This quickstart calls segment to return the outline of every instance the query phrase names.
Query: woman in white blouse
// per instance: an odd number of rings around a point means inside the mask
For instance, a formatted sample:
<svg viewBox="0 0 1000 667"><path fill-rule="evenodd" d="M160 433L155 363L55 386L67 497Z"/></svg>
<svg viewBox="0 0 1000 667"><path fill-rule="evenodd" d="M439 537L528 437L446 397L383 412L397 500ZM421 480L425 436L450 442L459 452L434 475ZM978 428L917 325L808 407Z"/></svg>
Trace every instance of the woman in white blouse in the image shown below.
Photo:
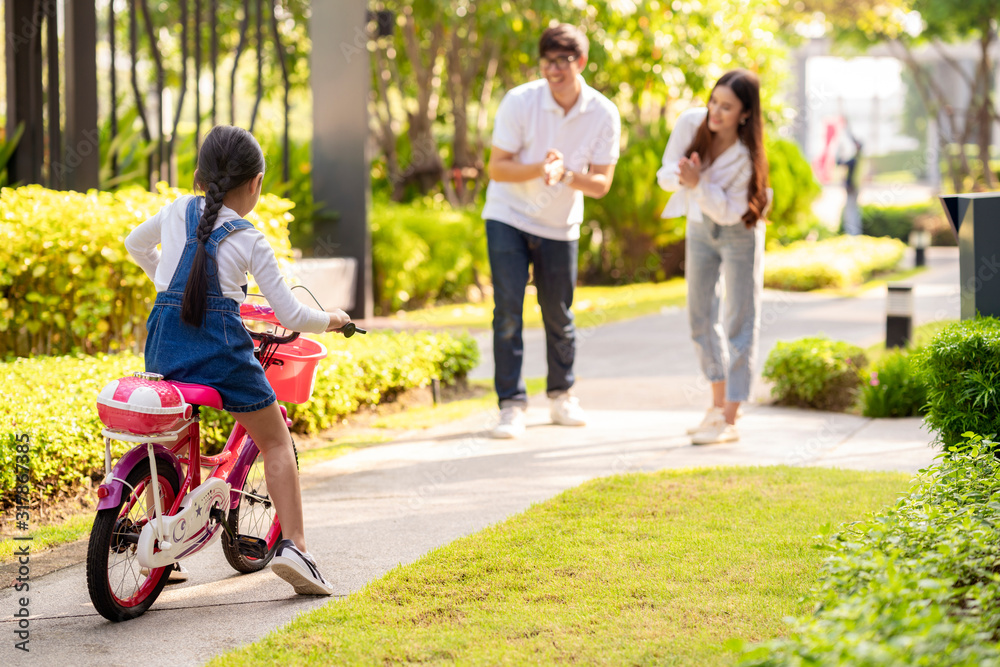
<svg viewBox="0 0 1000 667"><path fill-rule="evenodd" d="M746 70L734 70L722 75L713 90L707 108L691 109L680 116L669 139L657 179L663 189L674 192L663 213L664 218L687 216L685 270L688 292L688 307L693 339L703 372L712 385L713 403L699 426L689 429L694 445L738 440L739 435L735 425L740 403L748 400L757 350L763 278L764 226L762 219L769 204L768 169L763 147L758 78ZM724 318L720 310L724 290Z"/></svg>

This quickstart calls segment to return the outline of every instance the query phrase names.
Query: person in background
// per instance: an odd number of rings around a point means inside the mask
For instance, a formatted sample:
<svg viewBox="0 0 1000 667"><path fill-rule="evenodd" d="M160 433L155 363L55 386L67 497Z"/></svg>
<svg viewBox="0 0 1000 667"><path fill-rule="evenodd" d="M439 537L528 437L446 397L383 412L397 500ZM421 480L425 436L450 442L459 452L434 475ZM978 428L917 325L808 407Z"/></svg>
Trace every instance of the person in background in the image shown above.
<svg viewBox="0 0 1000 667"><path fill-rule="evenodd" d="M845 175L846 202L842 214L842 227L845 234L852 235L859 235L863 232L861 214L858 202L859 187L858 180L860 163L863 145L852 132L845 118L844 125L844 135L842 144L844 148L843 154L838 155L836 164L846 166Z"/></svg>
<svg viewBox="0 0 1000 667"><path fill-rule="evenodd" d="M571 391L573 386L576 336L572 306L577 275L579 227L583 218L583 195L599 198L609 192L620 148L620 115L612 102L586 84L581 75L588 61L588 42L581 30L569 24L556 24L543 32L539 44L541 78L506 92L495 117L489 166L490 181L483 212L494 291L493 346L500 419L491 436L514 439L524 432L527 395L522 373L523 348L522 333L524 296L531 266L545 330L548 368L547 387L552 423L573 426L584 426L588 418Z"/></svg>
<svg viewBox="0 0 1000 667"><path fill-rule="evenodd" d="M753 73L739 69L726 72L713 87L707 108L691 109L681 114L669 139L657 178L662 189L675 192L662 213L664 218L686 216L685 272L691 333L702 371L712 385L712 405L699 425L688 430L694 445L739 440L736 425L740 404L749 398L757 351L763 283L764 219L769 203L768 168L764 149L758 78Z"/></svg>

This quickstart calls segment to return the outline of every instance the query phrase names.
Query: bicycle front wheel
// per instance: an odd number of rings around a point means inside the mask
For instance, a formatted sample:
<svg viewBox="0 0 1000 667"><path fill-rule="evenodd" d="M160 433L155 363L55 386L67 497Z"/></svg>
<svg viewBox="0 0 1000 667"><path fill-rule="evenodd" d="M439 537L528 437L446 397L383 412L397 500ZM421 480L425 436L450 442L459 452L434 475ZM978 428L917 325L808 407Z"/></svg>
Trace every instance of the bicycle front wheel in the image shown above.
<svg viewBox="0 0 1000 667"><path fill-rule="evenodd" d="M87 557L87 582L91 600L96 610L107 619L116 622L132 619L143 614L157 598L167 581L169 568L163 567L149 570L140 566L136 554L139 535L143 527L153 520L154 511L149 460L144 458L127 476L122 501L117 508L101 510L97 513L90 538ZM157 460L156 466L162 507L167 511L172 505L180 487L176 470L165 461Z"/></svg>
<svg viewBox="0 0 1000 667"><path fill-rule="evenodd" d="M228 518L229 524L237 534L263 540L266 545L265 556L261 558L256 558L240 551L239 546L225 532L222 536L222 545L225 556L230 565L239 572L244 573L256 572L266 567L275 554L277 546L281 539L281 530L274 505L268 491L264 469L263 454L259 452L246 477L241 492L239 506L230 510ZM292 445L298 467L297 450L293 441Z"/></svg>

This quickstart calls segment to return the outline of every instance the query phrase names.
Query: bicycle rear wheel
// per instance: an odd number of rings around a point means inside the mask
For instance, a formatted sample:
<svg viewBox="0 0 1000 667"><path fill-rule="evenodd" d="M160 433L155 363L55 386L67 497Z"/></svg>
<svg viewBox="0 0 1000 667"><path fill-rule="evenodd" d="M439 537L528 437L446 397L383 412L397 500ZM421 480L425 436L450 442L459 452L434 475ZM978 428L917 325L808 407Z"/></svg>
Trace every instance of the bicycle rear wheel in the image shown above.
<svg viewBox="0 0 1000 667"><path fill-rule="evenodd" d="M131 470L126 479L127 486L118 507L99 511L95 519L89 542L87 558L87 582L91 600L96 610L109 621L118 622L141 616L159 595L167 581L169 568L144 569L140 566L136 553L139 535L143 527L154 518L149 460L144 459ZM169 510L180 488L176 470L165 461L158 460L156 465L162 508Z"/></svg>
<svg viewBox="0 0 1000 667"><path fill-rule="evenodd" d="M227 533L223 533L221 542L226 559L235 570L242 573L258 572L269 564L281 539L281 531L274 505L269 495L264 471L263 454L259 452L244 481L239 505L231 510L228 517L229 524L238 535L253 537L264 541L266 545L266 555L262 558L256 558L240 551L238 546ZM297 450L293 440L292 444L298 468Z"/></svg>

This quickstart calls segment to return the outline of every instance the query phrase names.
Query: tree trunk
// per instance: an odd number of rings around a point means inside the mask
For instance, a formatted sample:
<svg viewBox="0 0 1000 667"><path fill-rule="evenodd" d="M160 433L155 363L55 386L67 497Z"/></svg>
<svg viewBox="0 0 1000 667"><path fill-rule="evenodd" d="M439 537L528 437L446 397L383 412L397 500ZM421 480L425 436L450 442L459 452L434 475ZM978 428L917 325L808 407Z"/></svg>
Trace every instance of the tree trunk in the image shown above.
<svg viewBox="0 0 1000 667"><path fill-rule="evenodd" d="M433 133L433 124L437 114L439 100L438 89L440 82L439 62L441 54L444 29L440 21L435 22L432 31L428 62L423 61L413 16L408 14L403 26L404 41L408 57L414 72L418 90L416 110L408 112L409 125L408 130L412 154L410 164L403 173L402 183L415 183L424 194L430 191L442 180L444 168Z"/></svg>
<svg viewBox="0 0 1000 667"><path fill-rule="evenodd" d="M992 70L989 55L989 49L994 36L991 30L984 28L984 34L981 40L981 51L982 55L979 70L978 82L982 90L982 96L977 120L978 134L978 147L983 170L984 184L987 190L997 189L997 179L990 166L990 150L992 135L992 125L994 116L990 81Z"/></svg>
<svg viewBox="0 0 1000 667"><path fill-rule="evenodd" d="M914 78L923 106L930 117L947 120L947 128L941 123L941 130L938 134L940 154L944 157L955 192L961 192L965 187L965 182L970 173L965 153L963 140L968 131L968 123L963 130L963 138L958 141L959 157L957 165L952 150L956 133L956 124L954 108L950 105L945 95L936 85L932 77L926 73L914 57L908 46L898 39L890 43L900 51L899 57L907 66ZM956 68L958 63L953 63L949 61Z"/></svg>
<svg viewBox="0 0 1000 667"><path fill-rule="evenodd" d="M396 186L402 181L396 148L397 139L394 128L394 120L389 99L387 80L391 78L391 72L386 62L388 58L384 55L381 47L377 47L374 51L373 55L377 95L374 105L375 109L372 115L378 122L378 142L386 161L387 177L394 190L394 199Z"/></svg>

